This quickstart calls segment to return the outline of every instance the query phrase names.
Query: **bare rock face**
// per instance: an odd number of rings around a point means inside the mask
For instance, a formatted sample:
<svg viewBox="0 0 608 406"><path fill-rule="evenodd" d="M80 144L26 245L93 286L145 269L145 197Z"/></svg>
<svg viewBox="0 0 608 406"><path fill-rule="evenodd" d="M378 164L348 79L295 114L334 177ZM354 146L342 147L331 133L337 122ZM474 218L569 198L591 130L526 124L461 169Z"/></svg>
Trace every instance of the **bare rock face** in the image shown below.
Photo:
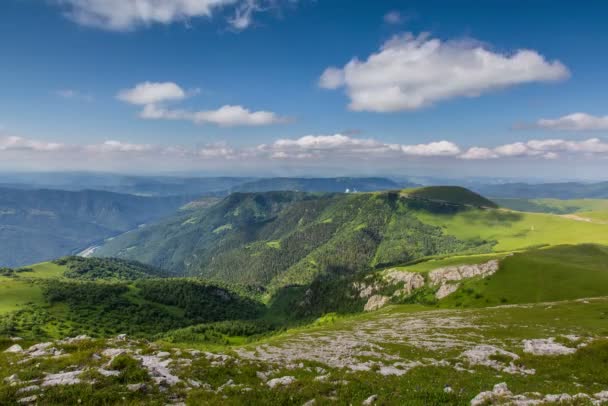
<svg viewBox="0 0 608 406"><path fill-rule="evenodd" d="M389 270L387 274L384 277L384 279L389 281L393 284L396 284L402 282L404 283L404 287L398 292L403 295L407 295L411 294L413 290L423 287L425 283L424 278L420 273L408 272L401 271L395 270Z"/></svg>
<svg viewBox="0 0 608 406"><path fill-rule="evenodd" d="M367 302L364 307L364 311L373 311L378 309L384 306L389 302L390 298L386 296L376 295L372 296L371 296Z"/></svg>
<svg viewBox="0 0 608 406"><path fill-rule="evenodd" d="M459 283L455 283L447 284L449 283L445 283L440 286L439 290L435 293L436 298L438 299L442 299L448 296L456 291L460 285Z"/></svg>
<svg viewBox="0 0 608 406"><path fill-rule="evenodd" d="M499 269L499 260L491 260L485 263L473 265L468 265L450 266L436 269L428 273L428 277L431 285L441 285L449 281L458 281L469 278L480 276L484 278L493 274Z"/></svg>

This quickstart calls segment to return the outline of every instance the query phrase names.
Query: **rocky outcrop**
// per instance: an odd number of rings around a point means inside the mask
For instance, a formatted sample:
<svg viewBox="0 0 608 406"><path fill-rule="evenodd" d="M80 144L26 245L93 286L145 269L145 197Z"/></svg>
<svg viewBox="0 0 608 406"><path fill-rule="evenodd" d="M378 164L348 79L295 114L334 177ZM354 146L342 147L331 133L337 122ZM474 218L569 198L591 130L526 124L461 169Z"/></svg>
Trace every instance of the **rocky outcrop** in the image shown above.
<svg viewBox="0 0 608 406"><path fill-rule="evenodd" d="M364 307L364 311L373 311L378 309L384 306L389 302L390 298L386 296L378 295L373 295L375 296L371 296L367 302Z"/></svg>
<svg viewBox="0 0 608 406"><path fill-rule="evenodd" d="M459 283L445 283L440 286L440 288L436 291L435 295L437 299L442 299L453 293L457 290L460 285Z"/></svg>
<svg viewBox="0 0 608 406"><path fill-rule="evenodd" d="M604 404L608 398L603 397L606 392L601 392L591 395L584 393L580 393L573 395L564 393L560 394L546 394L544 396L537 392L514 395L509 389L506 383L495 384L492 391L481 392L470 401L471 406L494 405L534 405L557 404L588 404L597 405Z"/></svg>
<svg viewBox="0 0 608 406"><path fill-rule="evenodd" d="M440 286L435 295L438 300L446 297L457 290L459 286L457 282L467 278L480 277L485 278L495 273L499 268L499 260L491 260L485 263L469 265L462 265L443 267L430 271L428 275L429 284L432 286Z"/></svg>
<svg viewBox="0 0 608 406"><path fill-rule="evenodd" d="M499 260L491 260L485 263L472 265L463 265L443 267L430 271L428 277L430 284L435 286L443 284L450 281L459 281L466 279L480 276L484 278L493 274L499 269Z"/></svg>
<svg viewBox="0 0 608 406"><path fill-rule="evenodd" d="M403 288L395 292L394 296L399 295L405 296L410 294L416 289L423 287L425 283L424 278L420 273L408 272L396 270L390 270L384 275L384 279L391 282L393 284L397 284L402 282L404 284Z"/></svg>
<svg viewBox="0 0 608 406"><path fill-rule="evenodd" d="M524 346L524 352L536 355L554 356L555 355L567 355L576 352L576 349L568 347L556 342L554 338L549 338L547 339L536 339L524 340L523 344Z"/></svg>

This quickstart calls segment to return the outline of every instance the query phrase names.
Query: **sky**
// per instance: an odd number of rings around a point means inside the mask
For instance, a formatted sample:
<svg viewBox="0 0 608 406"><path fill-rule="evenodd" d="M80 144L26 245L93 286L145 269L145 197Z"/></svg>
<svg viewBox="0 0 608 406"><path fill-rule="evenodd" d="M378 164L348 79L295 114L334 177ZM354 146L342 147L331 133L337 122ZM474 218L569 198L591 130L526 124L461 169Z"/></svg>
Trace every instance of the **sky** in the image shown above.
<svg viewBox="0 0 608 406"><path fill-rule="evenodd" d="M210 174L294 176L298 175L489 176L558 179L608 180L608 51L607 1L591 0L582 3L554 0L417 1L359 0L2 0L0 7L0 170L35 171L80 170L138 173L192 172Z"/></svg>

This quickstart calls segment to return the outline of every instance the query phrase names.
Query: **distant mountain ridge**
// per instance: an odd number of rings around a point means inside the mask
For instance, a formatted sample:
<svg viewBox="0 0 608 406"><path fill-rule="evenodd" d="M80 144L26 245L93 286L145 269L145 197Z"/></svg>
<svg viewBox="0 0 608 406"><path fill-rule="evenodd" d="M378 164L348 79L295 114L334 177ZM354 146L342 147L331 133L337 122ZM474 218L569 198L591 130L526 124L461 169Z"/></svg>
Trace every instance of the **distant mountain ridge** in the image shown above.
<svg viewBox="0 0 608 406"><path fill-rule="evenodd" d="M326 178L294 178L282 177L280 178L273 178L261 179L245 183L232 189L233 192L257 192L280 191L321 192L365 192L389 190L394 190L406 187L417 186L412 183L398 183L389 179L380 177L348 177Z"/></svg>
<svg viewBox="0 0 608 406"><path fill-rule="evenodd" d="M485 196L500 198L525 198L529 199L542 198L572 199L583 198L608 198L608 182L592 183L565 182L563 183L546 183L540 184L512 183L485 185L479 185L472 188Z"/></svg>
<svg viewBox="0 0 608 406"><path fill-rule="evenodd" d="M191 198L185 196L152 198L101 191L88 190L76 192L53 190L31 190L0 188L0 266L19 266L47 260L69 254L88 245L134 228L141 224L156 220L174 212Z"/></svg>

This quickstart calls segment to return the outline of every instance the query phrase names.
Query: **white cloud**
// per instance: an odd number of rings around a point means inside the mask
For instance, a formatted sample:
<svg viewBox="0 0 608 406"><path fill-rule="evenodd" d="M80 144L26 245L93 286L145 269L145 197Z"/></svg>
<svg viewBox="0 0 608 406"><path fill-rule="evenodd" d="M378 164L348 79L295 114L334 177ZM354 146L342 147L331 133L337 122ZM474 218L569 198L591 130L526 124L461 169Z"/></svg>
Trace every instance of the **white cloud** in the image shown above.
<svg viewBox="0 0 608 406"><path fill-rule="evenodd" d="M608 158L608 142L598 138L579 140L549 139L545 140L531 140L506 144L494 147L476 146L466 149L450 141L438 141L420 144L409 144L391 143L371 138L360 138L343 134L305 135L298 138L281 138L267 144L244 146L235 146L224 143L209 144L200 146L165 145L124 141L112 139L86 145L58 143L0 134L0 163L15 162L52 162L55 166L78 165L80 169L91 167L102 168L112 166L146 165L152 169L160 165L167 167L196 167L199 163L214 164L219 168L230 168L235 165L247 165L254 166L276 161L275 165L289 165L291 161L312 167L329 163L355 169L362 165L375 167L404 165L408 162L430 162L434 165L465 160L471 161L507 159L528 162L532 160L583 159L589 162L600 162Z"/></svg>
<svg viewBox="0 0 608 406"><path fill-rule="evenodd" d="M373 139L362 139L340 134L331 135L309 135L294 139L279 139L269 146L261 146L262 150L270 151L272 157L282 159L295 158L299 159L350 156L356 155L361 158L370 159L381 157L393 157L397 158L405 156L417 157L444 157L457 155L460 151L459 146L447 141L432 142L427 144L408 145L384 143Z"/></svg>
<svg viewBox="0 0 608 406"><path fill-rule="evenodd" d="M228 19L228 21L232 28L236 30L243 30L248 28L252 24L253 18L253 13L260 10L260 8L255 0L244 0L236 9L233 17Z"/></svg>
<svg viewBox="0 0 608 406"><path fill-rule="evenodd" d="M459 157L467 160L479 160L494 159L500 156L490 148L482 147L471 147L464 153Z"/></svg>
<svg viewBox="0 0 608 406"><path fill-rule="evenodd" d="M385 14L383 18L385 23L394 25L395 24L400 24L403 20L403 18L400 12L398 11L393 10Z"/></svg>
<svg viewBox="0 0 608 406"><path fill-rule="evenodd" d="M608 142L605 142L598 138L593 138L585 140L577 141L559 139L533 140L502 145L494 148L478 147L472 147L459 157L463 159L476 160L493 159L515 157L540 157L546 159L558 159L561 153L570 154L581 154L589 156L608 153Z"/></svg>
<svg viewBox="0 0 608 406"><path fill-rule="evenodd" d="M65 144L33 140L17 136L4 136L0 135L0 151L29 151L50 152L62 150L66 148Z"/></svg>
<svg viewBox="0 0 608 406"><path fill-rule="evenodd" d="M127 31L156 24L169 24L177 22L187 23L194 18L211 18L216 14L228 9L233 11L233 16L228 19L228 24L236 30L242 30L247 28L252 24L253 14L276 6L281 0L54 0L65 9L65 14L72 20L81 25L107 30L120 31ZM294 3L294 0L284 1L288 3Z"/></svg>
<svg viewBox="0 0 608 406"><path fill-rule="evenodd" d="M101 144L85 146L85 150L90 152L111 153L117 152L136 153L149 152L161 150L159 147L148 144L139 144L127 143L119 141L113 140L107 140Z"/></svg>
<svg viewBox="0 0 608 406"><path fill-rule="evenodd" d="M191 121L196 124L213 124L226 127L239 126L260 126L285 123L290 120L270 111L252 111L240 105L225 105L213 110L192 111L167 107L163 104L173 101L181 100L193 94L197 94L200 90L196 89L187 92L174 82L155 83L151 82L143 82L130 89L124 89L118 93L117 98L131 104L144 106L138 116L143 119L156 120L180 120Z"/></svg>
<svg viewBox="0 0 608 406"><path fill-rule="evenodd" d="M145 105L163 102L181 100L187 96L186 92L178 85L172 82L147 82L137 84L134 88L121 90L116 97L125 102L137 105Z"/></svg>
<svg viewBox="0 0 608 406"><path fill-rule="evenodd" d="M401 148L404 153L408 155L427 156L454 156L460 154L460 148L455 144L451 142L443 140L445 141L433 142L428 144L406 145L402 146Z"/></svg>
<svg viewBox="0 0 608 406"><path fill-rule="evenodd" d="M599 117L584 113L575 113L554 119L541 119L536 123L536 127L553 130L574 131L585 131L608 130L608 116L603 116Z"/></svg>
<svg viewBox="0 0 608 406"><path fill-rule="evenodd" d="M476 97L489 91L525 83L562 80L569 76L569 70L559 61L548 61L536 51L523 49L510 54L503 54L495 52L474 41L443 41L431 38L428 34L414 35L409 33L393 37L383 45L378 52L372 54L364 61L354 58L342 68L331 67L326 69L318 82L321 87L329 89L345 88L350 100L349 108L356 111L390 112L423 108L440 101L457 97Z"/></svg>
<svg viewBox="0 0 608 406"><path fill-rule="evenodd" d="M273 112L267 111L252 111L239 105L225 105L215 110L197 111L193 112L176 109L169 109L159 106L153 104L145 105L140 115L141 118L150 119L183 120L191 121L197 124L213 124L226 127L239 126L260 126L284 123L289 119L280 116Z"/></svg>

